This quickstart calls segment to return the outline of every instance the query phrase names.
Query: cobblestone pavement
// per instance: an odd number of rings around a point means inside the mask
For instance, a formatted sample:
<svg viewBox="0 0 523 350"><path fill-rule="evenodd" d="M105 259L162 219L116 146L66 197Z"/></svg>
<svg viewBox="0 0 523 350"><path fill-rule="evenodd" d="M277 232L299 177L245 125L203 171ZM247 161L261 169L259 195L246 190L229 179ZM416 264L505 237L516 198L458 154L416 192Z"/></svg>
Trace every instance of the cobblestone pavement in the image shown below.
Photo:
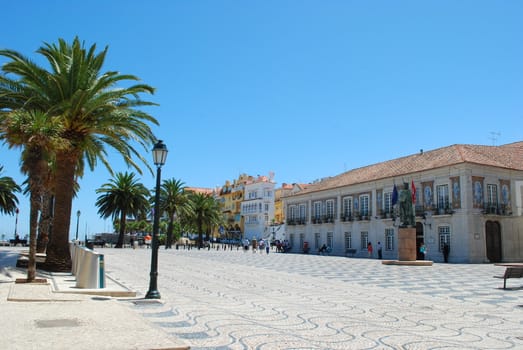
<svg viewBox="0 0 523 350"><path fill-rule="evenodd" d="M379 260L310 255L272 253L268 255L242 251L172 250L159 249L158 288L162 297L162 303L128 304L138 313L176 338L183 339L194 349L413 349L523 349L523 291L521 279L509 280L508 285L516 288L501 290L503 280L492 277L503 273L505 269L489 264L435 264L431 267L382 265ZM151 249L100 249L105 255L107 273L143 296L148 291Z"/></svg>

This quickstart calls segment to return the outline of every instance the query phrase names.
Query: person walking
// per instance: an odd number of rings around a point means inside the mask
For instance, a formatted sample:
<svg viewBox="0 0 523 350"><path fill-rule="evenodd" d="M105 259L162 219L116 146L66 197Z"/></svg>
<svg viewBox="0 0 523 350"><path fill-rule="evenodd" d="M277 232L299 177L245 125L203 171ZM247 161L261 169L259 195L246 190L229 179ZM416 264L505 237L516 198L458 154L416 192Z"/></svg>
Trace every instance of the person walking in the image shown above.
<svg viewBox="0 0 523 350"><path fill-rule="evenodd" d="M444 243L443 250L444 262L447 263L448 263L448 258L450 250L450 247L448 243Z"/></svg>
<svg viewBox="0 0 523 350"><path fill-rule="evenodd" d="M420 254L420 258L421 260L425 260L426 251L426 247L425 247L424 243L422 243L419 249Z"/></svg>
<svg viewBox="0 0 523 350"><path fill-rule="evenodd" d="M381 259L382 259L382 249L381 242L378 242L377 244L377 248L378 258Z"/></svg>
<svg viewBox="0 0 523 350"><path fill-rule="evenodd" d="M368 257L370 258L372 257L373 249L371 241L370 243L369 241L367 245Z"/></svg>
<svg viewBox="0 0 523 350"><path fill-rule="evenodd" d="M144 238L144 242L147 248L150 248L152 240L152 238L148 233Z"/></svg>

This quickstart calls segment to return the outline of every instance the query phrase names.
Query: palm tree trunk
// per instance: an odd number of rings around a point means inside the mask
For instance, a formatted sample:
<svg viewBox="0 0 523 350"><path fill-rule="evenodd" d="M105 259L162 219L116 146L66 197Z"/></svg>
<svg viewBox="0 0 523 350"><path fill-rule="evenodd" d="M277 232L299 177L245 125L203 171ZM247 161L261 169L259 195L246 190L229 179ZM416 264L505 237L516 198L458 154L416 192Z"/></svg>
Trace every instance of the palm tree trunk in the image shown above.
<svg viewBox="0 0 523 350"><path fill-rule="evenodd" d="M125 211L122 211L120 221L120 226L118 240L116 245L115 248L122 248L124 244L124 239L126 224L126 215L127 215Z"/></svg>
<svg viewBox="0 0 523 350"><path fill-rule="evenodd" d="M51 224L54 202L52 194L47 191L42 195L41 208L41 213L39 223L37 241L37 253L45 253L49 239L50 226Z"/></svg>
<svg viewBox="0 0 523 350"><path fill-rule="evenodd" d="M27 282L31 282L35 280L36 274L36 253L37 239L38 217L41 210L41 204L42 198L41 194L43 189L42 174L47 171L47 161L43 160L41 154L36 150L30 152L31 156L26 159L29 170L30 205L30 215L29 254L27 274ZM32 156L35 157L33 162Z"/></svg>
<svg viewBox="0 0 523 350"><path fill-rule="evenodd" d="M47 248L47 256L45 266L49 271L64 272L69 272L71 269L71 258L69 248L69 236L72 202L74 191L75 170L77 162L77 158L69 154L61 152L57 154L56 162L55 189L55 208L53 222L53 232Z"/></svg>
<svg viewBox="0 0 523 350"><path fill-rule="evenodd" d="M165 249L172 249L173 238L174 220L174 214L172 215L170 215L170 219L168 225L167 232Z"/></svg>
<svg viewBox="0 0 523 350"><path fill-rule="evenodd" d="M30 200L30 223L29 246L29 256L27 272L27 282L35 281L36 273L36 237L37 233L36 231L38 223L38 216L40 204L40 197L35 191L31 191Z"/></svg>
<svg viewBox="0 0 523 350"><path fill-rule="evenodd" d="M201 249L203 246L203 234L202 229L203 231L203 226L202 219L198 219L197 225L198 229L198 249Z"/></svg>

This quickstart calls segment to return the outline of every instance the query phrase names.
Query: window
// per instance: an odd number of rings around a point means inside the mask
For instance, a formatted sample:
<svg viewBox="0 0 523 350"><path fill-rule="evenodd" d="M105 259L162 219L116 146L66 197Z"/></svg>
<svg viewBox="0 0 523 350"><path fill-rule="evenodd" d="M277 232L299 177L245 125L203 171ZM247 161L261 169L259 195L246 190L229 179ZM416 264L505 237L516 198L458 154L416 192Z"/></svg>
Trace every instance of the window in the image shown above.
<svg viewBox="0 0 523 350"><path fill-rule="evenodd" d="M488 209L493 208L497 208L498 202L497 189L497 185L493 184L487 184L487 189L486 198Z"/></svg>
<svg viewBox="0 0 523 350"><path fill-rule="evenodd" d="M295 244L295 234L290 234L290 238L289 236L290 241L289 243L290 247L293 247Z"/></svg>
<svg viewBox="0 0 523 350"><path fill-rule="evenodd" d="M267 203L265 204L264 205L264 211L267 212L269 211L269 204Z"/></svg>
<svg viewBox="0 0 523 350"><path fill-rule="evenodd" d="M305 223L306 219L306 208L305 204L301 204L299 207L299 220Z"/></svg>
<svg viewBox="0 0 523 350"><path fill-rule="evenodd" d="M364 196L360 196L360 215L364 216L368 216L370 215L369 208L369 196L367 195L362 195Z"/></svg>
<svg viewBox="0 0 523 350"><path fill-rule="evenodd" d="M390 228L386 228L388 229L385 229L385 250L388 251L393 251L394 249L394 229Z"/></svg>
<svg viewBox="0 0 523 350"><path fill-rule="evenodd" d="M367 249L368 239L368 232L364 231L362 231L361 234L361 245L360 249L365 250Z"/></svg>
<svg viewBox="0 0 523 350"><path fill-rule="evenodd" d="M322 212L321 207L321 202L317 201L318 202L314 202L314 208L313 217L316 219L321 219Z"/></svg>
<svg viewBox="0 0 523 350"><path fill-rule="evenodd" d="M445 209L449 207L449 192L448 185L439 185L436 187L437 191L437 201L438 209Z"/></svg>
<svg viewBox="0 0 523 350"><path fill-rule="evenodd" d="M318 248L319 249L321 244L320 239L320 233L318 232L316 233L315 234L315 248Z"/></svg>
<svg viewBox="0 0 523 350"><path fill-rule="evenodd" d="M343 200L343 207L342 216L346 219L352 217L352 197L344 197Z"/></svg>
<svg viewBox="0 0 523 350"><path fill-rule="evenodd" d="M444 244L448 244L450 247L450 227L448 226L440 226L438 227L439 241L439 251L442 252Z"/></svg>
<svg viewBox="0 0 523 350"><path fill-rule="evenodd" d="M391 213L392 211L392 192L388 192L384 193L384 208L383 208L385 213Z"/></svg>
<svg viewBox="0 0 523 350"><path fill-rule="evenodd" d="M333 232L328 232L327 235L327 246L331 248L333 247Z"/></svg>
<svg viewBox="0 0 523 350"><path fill-rule="evenodd" d="M257 216L255 215L250 215L248 216L247 217L247 222L245 223L250 224L257 224L258 222Z"/></svg>
<svg viewBox="0 0 523 350"><path fill-rule="evenodd" d="M327 218L334 218L334 200L327 200L326 203L326 214L325 214Z"/></svg>
<svg viewBox="0 0 523 350"><path fill-rule="evenodd" d="M292 221L296 220L297 214L296 216L297 209L295 205L291 205L293 206L289 206L289 220Z"/></svg>
<svg viewBox="0 0 523 350"><path fill-rule="evenodd" d="M345 249L351 249L352 247L352 241L351 232L345 232L344 237L345 235Z"/></svg>

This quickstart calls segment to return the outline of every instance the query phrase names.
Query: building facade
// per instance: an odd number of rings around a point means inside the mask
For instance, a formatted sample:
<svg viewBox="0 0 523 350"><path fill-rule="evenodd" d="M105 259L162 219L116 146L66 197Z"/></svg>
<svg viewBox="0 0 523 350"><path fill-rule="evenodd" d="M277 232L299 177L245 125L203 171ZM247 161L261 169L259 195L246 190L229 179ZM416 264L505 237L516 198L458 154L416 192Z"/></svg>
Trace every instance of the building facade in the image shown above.
<svg viewBox="0 0 523 350"><path fill-rule="evenodd" d="M244 182L244 197L241 206L241 215L244 220L244 226L245 230L244 235L244 239L256 239L267 238L270 233L270 226L274 216L274 189L275 185L271 178L264 176L259 176L256 178L252 178Z"/></svg>
<svg viewBox="0 0 523 350"><path fill-rule="evenodd" d="M274 225L283 224L285 221L285 213L282 198L283 197L291 193L292 189L293 189L293 185L285 183L283 183L282 186L276 189L275 188L274 208L275 206L274 213L274 218L272 224Z"/></svg>
<svg viewBox="0 0 523 350"><path fill-rule="evenodd" d="M367 246L369 242L375 247L379 241L383 249L383 259L398 259L398 230L399 226L398 209L394 202L394 194L406 185L414 193L417 245L427 247L426 258L437 262L443 261L443 248L446 243L450 246L449 261L478 263L487 262L510 262L523 260L523 219L522 215L523 189L523 141L500 146L453 145L352 170L308 186L282 198L286 217L286 236L292 247L292 252L302 252L305 243L315 252L323 243L330 247L335 255L367 256Z"/></svg>

